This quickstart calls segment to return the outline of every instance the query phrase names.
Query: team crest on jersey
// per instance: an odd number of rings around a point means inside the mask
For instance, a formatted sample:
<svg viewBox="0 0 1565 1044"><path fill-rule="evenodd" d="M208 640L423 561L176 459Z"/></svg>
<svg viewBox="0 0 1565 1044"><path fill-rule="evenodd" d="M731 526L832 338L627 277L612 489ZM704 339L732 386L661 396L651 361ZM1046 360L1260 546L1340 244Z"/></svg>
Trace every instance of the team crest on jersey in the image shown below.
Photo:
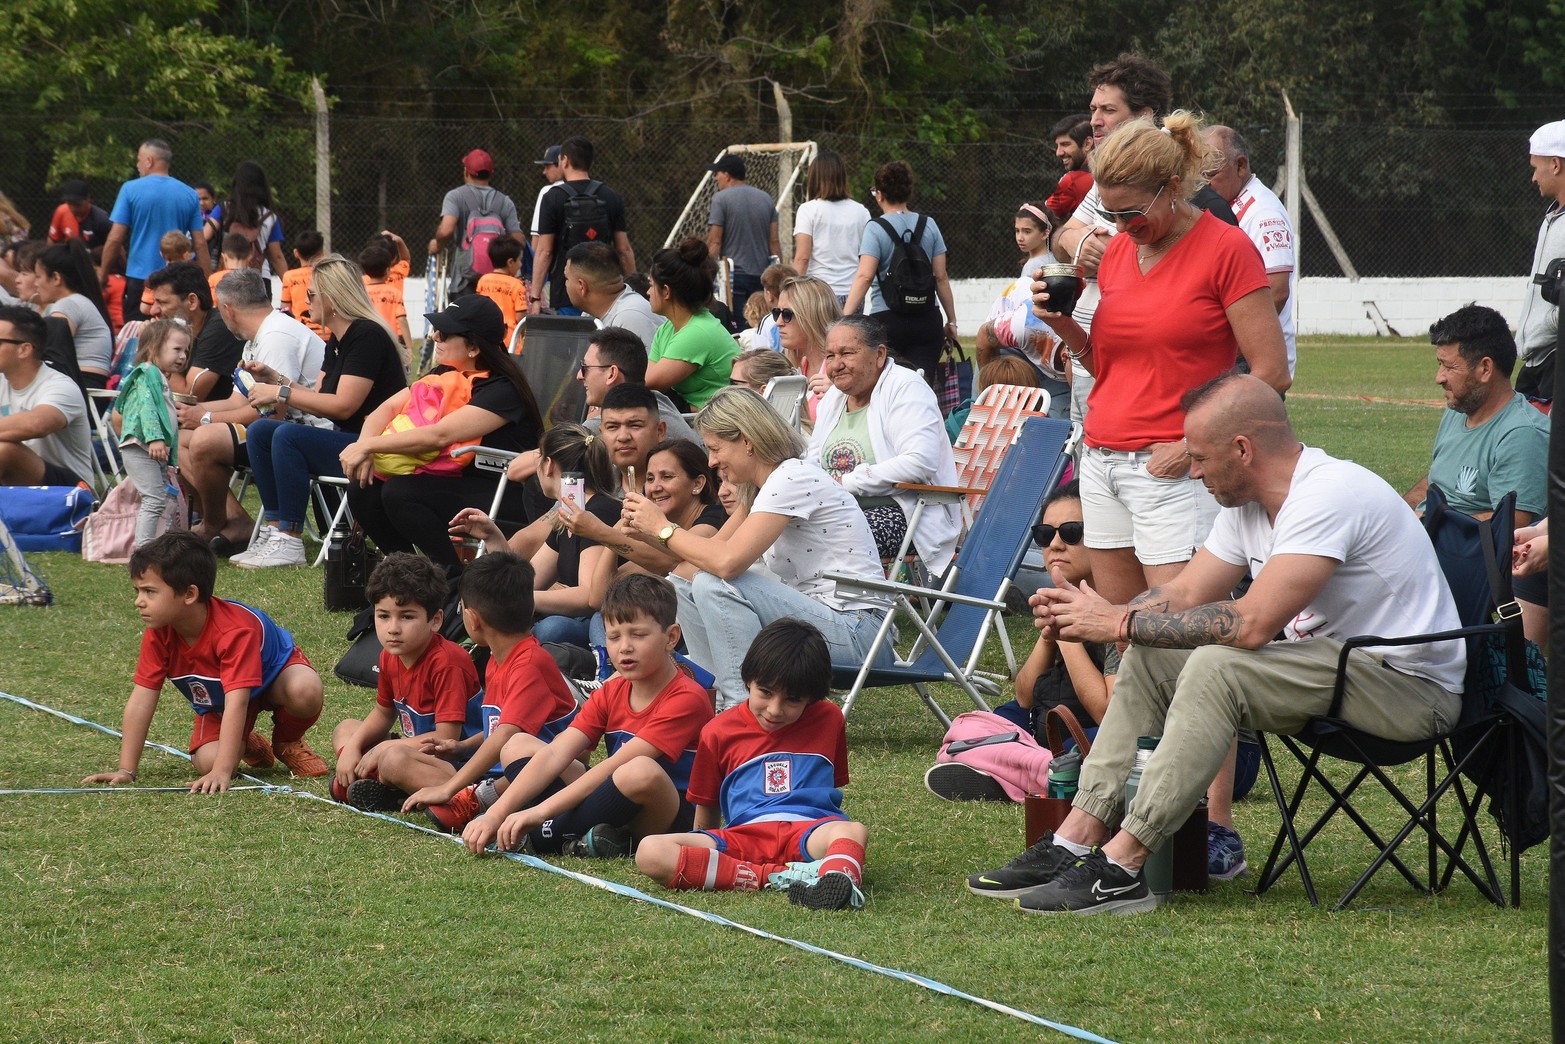
<svg viewBox="0 0 1565 1044"><path fill-rule="evenodd" d="M787 760L769 760L764 763L764 792L768 795L786 794L791 792L791 762Z"/></svg>
<svg viewBox="0 0 1565 1044"><path fill-rule="evenodd" d="M213 701L210 692L200 680L191 680L189 684L191 701L195 706L213 707Z"/></svg>
<svg viewBox="0 0 1565 1044"><path fill-rule="evenodd" d="M411 714L407 709L403 708L399 710L401 727L404 736L414 736L416 733L415 724Z"/></svg>

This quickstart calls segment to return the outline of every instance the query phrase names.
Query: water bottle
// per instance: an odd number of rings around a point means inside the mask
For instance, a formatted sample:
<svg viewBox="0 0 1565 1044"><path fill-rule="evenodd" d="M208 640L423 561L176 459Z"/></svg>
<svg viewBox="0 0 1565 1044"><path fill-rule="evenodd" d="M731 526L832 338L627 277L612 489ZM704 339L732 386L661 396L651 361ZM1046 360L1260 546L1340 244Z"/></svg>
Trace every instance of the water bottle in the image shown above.
<svg viewBox="0 0 1565 1044"><path fill-rule="evenodd" d="M1072 750L1051 760L1048 768L1047 785L1047 796L1051 798L1070 799L1077 793L1082 758L1079 751Z"/></svg>
<svg viewBox="0 0 1565 1044"><path fill-rule="evenodd" d="M1161 904L1168 902L1173 889L1172 872L1172 848L1166 843L1149 854L1141 869L1149 889L1158 899ZM1161 737L1155 736L1138 737L1134 763L1126 781L1124 794L1126 811L1131 808L1146 766L1156 748Z"/></svg>

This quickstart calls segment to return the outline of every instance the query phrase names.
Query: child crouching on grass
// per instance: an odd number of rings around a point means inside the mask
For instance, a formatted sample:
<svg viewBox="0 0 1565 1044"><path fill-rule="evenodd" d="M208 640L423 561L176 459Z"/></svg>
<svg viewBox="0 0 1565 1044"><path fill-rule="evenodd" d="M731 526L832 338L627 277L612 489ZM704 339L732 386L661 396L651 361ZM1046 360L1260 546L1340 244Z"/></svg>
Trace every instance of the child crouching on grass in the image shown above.
<svg viewBox="0 0 1565 1044"><path fill-rule="evenodd" d="M743 890L786 886L790 902L814 909L859 907L867 830L863 824L845 818L840 787L848 782L845 724L841 710L828 699L831 665L829 649L819 630L807 623L785 617L761 629L742 662L741 675L749 693L746 701L717 715L702 731L687 796L695 808L695 832L646 837L637 851L637 867L660 883L674 889Z"/></svg>
<svg viewBox="0 0 1565 1044"><path fill-rule="evenodd" d="M510 785L491 808L467 824L462 836L469 850L480 855L492 843L504 850L597 857L628 855L633 838L688 827L692 812L684 796L697 737L714 712L708 692L679 669L672 654L679 640L676 594L668 580L643 573L620 578L607 591L602 608L609 654L618 673L593 694L571 724L542 751L514 740L503 751ZM582 774L571 769L594 750L601 739L606 739L608 756Z"/></svg>
<svg viewBox="0 0 1565 1044"><path fill-rule="evenodd" d="M376 633L381 645L375 708L364 719L346 718L334 730L332 739L337 758L332 797L358 808L371 811L398 811L408 799L414 780L400 773L410 762L391 753L400 748L421 752L425 740L458 742L466 738L469 702L479 690L478 671L469 653L440 633L449 587L444 570L423 556L395 551L376 566L366 586L366 598L373 608Z"/></svg>
<svg viewBox="0 0 1565 1044"><path fill-rule="evenodd" d="M226 792L241 761L254 768L267 768L279 759L298 777L326 776L327 766L303 739L322 711L323 682L288 633L263 612L238 602L213 597L217 559L208 544L187 530L159 536L134 551L129 562L137 612L146 625L132 691L124 713L119 769L86 777L83 783L132 783L164 681L171 682L190 703L196 715L189 748L193 765L202 775L189 786L193 793ZM275 724L270 744L254 729L259 711L271 710Z"/></svg>

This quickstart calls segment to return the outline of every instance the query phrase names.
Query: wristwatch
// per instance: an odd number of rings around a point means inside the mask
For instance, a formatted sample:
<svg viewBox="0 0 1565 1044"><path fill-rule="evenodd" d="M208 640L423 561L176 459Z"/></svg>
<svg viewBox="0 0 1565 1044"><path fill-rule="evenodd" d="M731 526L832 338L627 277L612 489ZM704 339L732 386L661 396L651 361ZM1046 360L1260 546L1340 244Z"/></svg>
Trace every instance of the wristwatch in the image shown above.
<svg viewBox="0 0 1565 1044"><path fill-rule="evenodd" d="M673 534L681 528L679 525L670 523L658 531L657 538L664 548L666 549Z"/></svg>
<svg viewBox="0 0 1565 1044"><path fill-rule="evenodd" d="M278 392L276 401L279 403L286 403L291 393L291 384L284 383L280 385Z"/></svg>
<svg viewBox="0 0 1565 1044"><path fill-rule="evenodd" d="M212 421L212 413L209 409L200 417L199 424L203 426L210 425Z"/></svg>

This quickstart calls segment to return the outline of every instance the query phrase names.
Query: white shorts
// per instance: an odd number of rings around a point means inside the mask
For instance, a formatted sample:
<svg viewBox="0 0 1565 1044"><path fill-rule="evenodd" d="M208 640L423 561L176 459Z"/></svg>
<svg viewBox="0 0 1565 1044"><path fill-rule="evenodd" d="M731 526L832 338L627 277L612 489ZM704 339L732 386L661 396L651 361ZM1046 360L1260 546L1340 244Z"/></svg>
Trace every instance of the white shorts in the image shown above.
<svg viewBox="0 0 1565 1044"><path fill-rule="evenodd" d="M1185 477L1172 479L1153 477L1146 470L1151 451L1123 451L1083 446L1079 472L1086 546L1103 550L1133 547L1138 561L1149 567L1188 561L1207 538L1219 506L1200 480Z"/></svg>

